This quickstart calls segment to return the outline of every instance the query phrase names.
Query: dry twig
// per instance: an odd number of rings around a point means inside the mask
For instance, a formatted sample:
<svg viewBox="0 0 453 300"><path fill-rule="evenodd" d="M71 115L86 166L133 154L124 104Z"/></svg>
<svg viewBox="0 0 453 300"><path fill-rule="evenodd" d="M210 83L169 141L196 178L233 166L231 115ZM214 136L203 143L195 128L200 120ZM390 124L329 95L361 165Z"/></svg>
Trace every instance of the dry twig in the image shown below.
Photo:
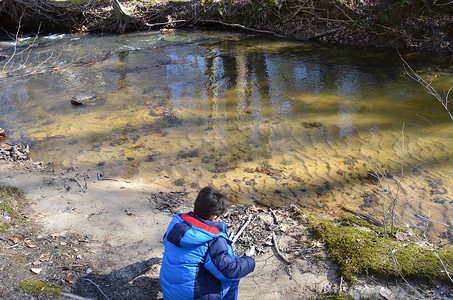
<svg viewBox="0 0 453 300"><path fill-rule="evenodd" d="M281 252L279 248L275 233L276 232L272 231L272 238L274 246L276 250L277 254L285 263L289 265L290 263L290 262Z"/></svg>
<svg viewBox="0 0 453 300"><path fill-rule="evenodd" d="M78 300L96 300L93 298L89 298L83 297L76 295L68 293L64 293L64 292L60 294L66 297Z"/></svg>
<svg viewBox="0 0 453 300"><path fill-rule="evenodd" d="M234 237L232 240L233 243L235 243L240 236L248 225L251 223L252 219L252 215L251 213L248 217L246 222L245 223Z"/></svg>
<svg viewBox="0 0 453 300"><path fill-rule="evenodd" d="M425 81L422 77L418 75L418 73L414 71L407 61L405 61L401 54L398 52L399 55L404 64L404 67L408 76L422 85L428 93L429 94L435 97L441 104L445 109L452 120L453 120L453 116L449 110L448 105L450 101L449 99L449 95L452 90L453 90L453 86L446 92L445 99L442 98L437 91L432 85L432 80L429 82Z"/></svg>
<svg viewBox="0 0 453 300"><path fill-rule="evenodd" d="M96 283L91 280L87 278L82 278L82 279L87 281L94 285L107 300L111 300L110 299L101 289Z"/></svg>

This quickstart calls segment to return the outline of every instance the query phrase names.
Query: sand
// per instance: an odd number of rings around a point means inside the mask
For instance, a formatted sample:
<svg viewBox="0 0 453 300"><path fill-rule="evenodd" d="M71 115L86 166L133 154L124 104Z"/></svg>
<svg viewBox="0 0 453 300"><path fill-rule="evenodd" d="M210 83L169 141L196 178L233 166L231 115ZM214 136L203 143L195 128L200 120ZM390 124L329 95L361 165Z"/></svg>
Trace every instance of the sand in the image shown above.
<svg viewBox="0 0 453 300"><path fill-rule="evenodd" d="M130 266L162 257L163 251L162 237L170 220L176 211L191 211L191 200L196 196L192 193L174 193L162 186L138 184L117 178L100 178L98 170L81 170L74 168L63 170L43 170L42 166L27 166L1 162L0 167L0 184L20 188L25 192L27 205L26 215L39 229L38 236L79 236L90 242L84 245L82 256L89 268L82 269L73 282L65 283L69 293L77 293L77 281L88 274L92 275L107 276ZM288 254L291 261L290 267L281 261L270 246L266 253L256 257L256 270L241 281L239 299L305 299L335 293L340 289L356 298L381 297L383 289L390 288L392 293L388 300L397 295L399 299L405 298L406 293L403 288L392 283L380 283L371 277L366 278L354 284L345 283L337 274L335 265L328 261L321 250L316 256L307 254L317 246L315 244L310 251ZM143 281L142 287L137 279L135 299L162 299L158 284L159 262L154 264L144 275L149 281ZM279 242L281 249L294 242L294 237L289 234L282 236ZM166 196L177 208L161 206ZM126 299L118 294L109 296L109 299ZM149 289L149 284L154 284L152 294ZM140 292L140 287L148 291Z"/></svg>

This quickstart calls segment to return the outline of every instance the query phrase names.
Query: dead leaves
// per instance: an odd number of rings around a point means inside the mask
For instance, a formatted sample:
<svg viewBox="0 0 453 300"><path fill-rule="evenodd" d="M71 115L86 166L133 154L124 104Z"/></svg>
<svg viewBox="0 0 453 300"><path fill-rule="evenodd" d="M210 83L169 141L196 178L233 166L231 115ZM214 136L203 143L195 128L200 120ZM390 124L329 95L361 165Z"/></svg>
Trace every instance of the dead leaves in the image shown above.
<svg viewBox="0 0 453 300"><path fill-rule="evenodd" d="M37 247L36 244L35 245L32 241L28 240L24 240L26 241L24 242L27 247L30 248L35 248Z"/></svg>
<svg viewBox="0 0 453 300"><path fill-rule="evenodd" d="M41 273L42 269L43 268L31 268L30 270L32 273L37 275Z"/></svg>
<svg viewBox="0 0 453 300"><path fill-rule="evenodd" d="M49 261L51 257L51 253L49 251L48 253L42 254L40 256L39 261L42 262Z"/></svg>
<svg viewBox="0 0 453 300"><path fill-rule="evenodd" d="M7 133L5 133L4 129L0 128L0 140L5 140L7 137Z"/></svg>
<svg viewBox="0 0 453 300"><path fill-rule="evenodd" d="M73 284L75 283L73 276L73 272L70 272L66 277L65 279L68 283Z"/></svg>
<svg viewBox="0 0 453 300"><path fill-rule="evenodd" d="M10 239L14 244L18 244L24 241L25 238L21 236L16 235L12 235L10 238Z"/></svg>

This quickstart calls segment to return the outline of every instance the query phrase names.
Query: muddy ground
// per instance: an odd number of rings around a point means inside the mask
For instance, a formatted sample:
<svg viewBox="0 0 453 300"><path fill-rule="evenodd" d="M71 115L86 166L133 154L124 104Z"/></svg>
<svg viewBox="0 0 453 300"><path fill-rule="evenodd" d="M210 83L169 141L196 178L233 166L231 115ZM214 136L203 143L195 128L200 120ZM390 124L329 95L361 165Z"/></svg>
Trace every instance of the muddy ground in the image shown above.
<svg viewBox="0 0 453 300"><path fill-rule="evenodd" d="M162 237L170 220L175 213L191 210L195 192L177 192L161 187L143 185L114 178L102 178L97 169L81 170L75 167L63 170L57 170L41 165L22 165L0 162L0 185L15 186L25 191L23 202L24 210L20 215L21 222L0 235L0 299L70 299L78 296L95 299L162 299L159 282L160 263L163 251ZM323 299L341 292L351 299L453 299L452 287L441 285L429 287L421 282L406 282L400 278L377 278L372 275L360 276L353 283L345 281L338 273L336 265L328 260L323 244L311 237L306 227L292 217L293 206L277 209L255 206L233 206L223 220L228 224L232 238L236 235L235 250L238 255L247 254L255 256L256 270L241 281L239 299ZM53 290L38 290L33 293L25 293L23 283L41 281L65 293L58 295L45 293ZM74 178L87 178L82 183Z"/></svg>

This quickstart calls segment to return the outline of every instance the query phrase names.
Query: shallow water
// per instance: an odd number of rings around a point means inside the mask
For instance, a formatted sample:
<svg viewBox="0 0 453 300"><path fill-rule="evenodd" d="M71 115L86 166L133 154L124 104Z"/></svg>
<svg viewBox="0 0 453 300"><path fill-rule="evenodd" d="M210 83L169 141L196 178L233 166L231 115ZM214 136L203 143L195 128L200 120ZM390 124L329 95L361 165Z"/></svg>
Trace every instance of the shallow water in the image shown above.
<svg viewBox="0 0 453 300"><path fill-rule="evenodd" d="M343 208L364 212L382 219L383 210L389 212L391 200L396 198L398 223L416 226L434 236L452 237L452 150L453 122L442 106L419 85L404 74L403 64L396 51L348 49L331 49L315 45L235 33L173 31L168 33L148 32L114 36L76 36L54 35L36 40L27 64L38 65L46 59L57 67L69 63L98 61L31 76L19 76L1 79L0 101L1 127L10 130L10 140L31 144L33 160L52 161L57 167L80 166L99 168L106 176L153 184L177 191L193 191L209 184L225 191L237 202L276 205L291 203L334 215L344 212ZM447 58L424 54L405 54L406 60L442 93L453 86L453 62ZM71 106L70 99L81 94L97 95L83 106ZM1 53L13 52L14 43L0 42ZM20 41L22 49L31 43L31 38ZM46 70L44 63L34 71Z"/></svg>

